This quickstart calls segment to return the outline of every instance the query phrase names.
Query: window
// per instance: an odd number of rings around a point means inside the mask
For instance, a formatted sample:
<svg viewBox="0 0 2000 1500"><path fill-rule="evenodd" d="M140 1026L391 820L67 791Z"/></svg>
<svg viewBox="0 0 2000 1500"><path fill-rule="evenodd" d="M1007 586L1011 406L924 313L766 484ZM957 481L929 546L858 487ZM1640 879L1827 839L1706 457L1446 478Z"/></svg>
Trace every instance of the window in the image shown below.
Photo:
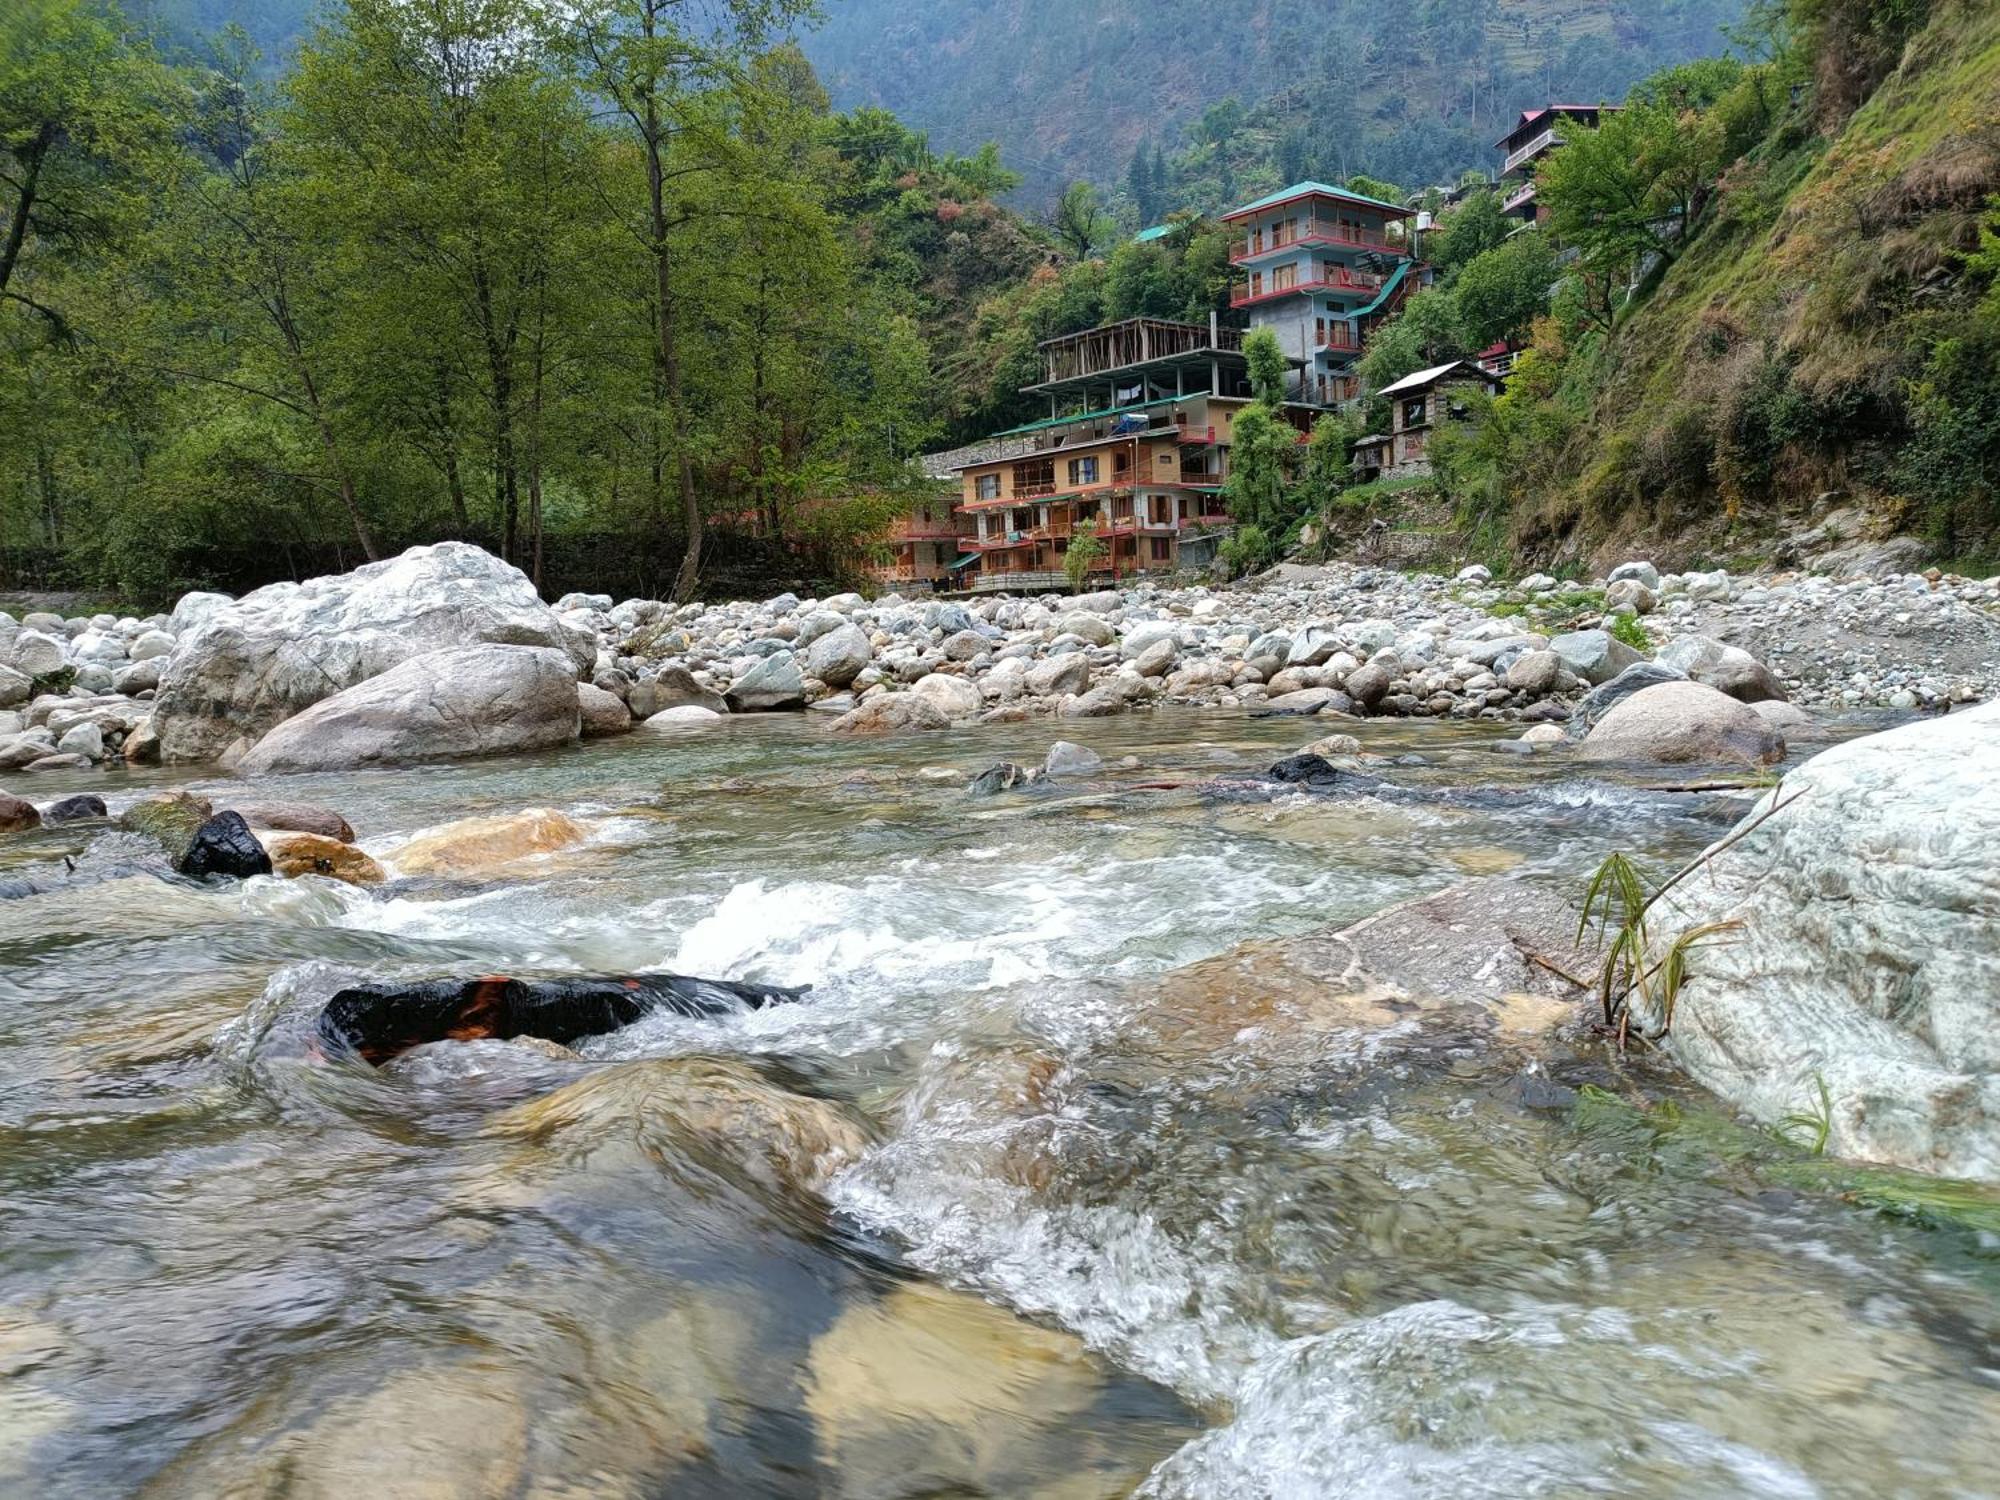
<svg viewBox="0 0 2000 1500"><path fill-rule="evenodd" d="M1272 291L1286 290L1296 284L1297 274L1297 264L1274 267L1271 279Z"/></svg>
<svg viewBox="0 0 2000 1500"><path fill-rule="evenodd" d="M1264 276L1262 271L1253 271L1250 280L1250 295L1254 297L1261 295L1264 289Z"/></svg>
<svg viewBox="0 0 2000 1500"><path fill-rule="evenodd" d="M1068 479L1072 486L1095 485L1099 479L1099 460L1097 456L1070 459L1068 466Z"/></svg>
<svg viewBox="0 0 2000 1500"><path fill-rule="evenodd" d="M1316 346L1324 346L1327 342L1327 320L1323 317L1318 317L1316 321Z"/></svg>
<svg viewBox="0 0 2000 1500"><path fill-rule="evenodd" d="M995 473L978 475L976 479L976 498L980 500L990 500L1000 498L1000 476Z"/></svg>
<svg viewBox="0 0 2000 1500"><path fill-rule="evenodd" d="M1422 426L1426 419L1427 397L1420 395L1404 399L1402 406L1402 420L1405 427Z"/></svg>
<svg viewBox="0 0 2000 1500"><path fill-rule="evenodd" d="M1157 537L1150 540L1151 557L1155 561L1163 562L1168 560L1170 555L1170 539Z"/></svg>

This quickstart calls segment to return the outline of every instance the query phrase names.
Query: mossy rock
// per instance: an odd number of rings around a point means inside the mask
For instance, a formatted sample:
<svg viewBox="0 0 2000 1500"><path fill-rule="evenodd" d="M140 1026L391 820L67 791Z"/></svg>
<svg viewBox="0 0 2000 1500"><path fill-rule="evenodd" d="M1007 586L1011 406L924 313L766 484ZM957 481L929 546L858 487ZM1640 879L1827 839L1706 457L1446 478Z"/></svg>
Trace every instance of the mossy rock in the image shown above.
<svg viewBox="0 0 2000 1500"><path fill-rule="evenodd" d="M119 823L123 829L153 837L165 851L171 863L178 865L191 846L197 831L214 813L209 800L183 792L174 792L142 800L129 808L120 816Z"/></svg>

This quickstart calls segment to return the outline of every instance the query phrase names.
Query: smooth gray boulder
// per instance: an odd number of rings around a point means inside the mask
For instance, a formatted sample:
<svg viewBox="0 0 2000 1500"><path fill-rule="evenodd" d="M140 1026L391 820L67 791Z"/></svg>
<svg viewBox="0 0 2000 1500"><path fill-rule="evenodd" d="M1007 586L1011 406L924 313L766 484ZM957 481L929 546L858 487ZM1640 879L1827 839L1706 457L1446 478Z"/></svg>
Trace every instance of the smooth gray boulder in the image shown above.
<svg viewBox="0 0 2000 1500"><path fill-rule="evenodd" d="M625 702L613 693L589 683L579 682L577 686L582 738L597 738L613 736L628 732L633 726L632 716Z"/></svg>
<svg viewBox="0 0 2000 1500"><path fill-rule="evenodd" d="M206 610L206 618L182 633L160 678L153 719L164 761L213 760L241 736L255 739L308 707L426 653L484 643L550 648L571 656L571 678L589 670L594 654L574 656L571 636L520 570L467 543L445 541L343 574L270 586Z"/></svg>
<svg viewBox="0 0 2000 1500"><path fill-rule="evenodd" d="M1563 666L1562 658L1552 650L1524 652L1508 667L1505 680L1507 688L1536 697L1542 697L1554 691Z"/></svg>
<svg viewBox="0 0 2000 1500"><path fill-rule="evenodd" d="M950 720L943 709L926 696L907 692L878 694L845 713L829 726L830 732L844 734L870 734L942 730L950 727Z"/></svg>
<svg viewBox="0 0 2000 1500"><path fill-rule="evenodd" d="M1707 685L1687 680L1651 685L1619 702L1585 735L1580 748L1584 759L1642 761L1664 764L1770 764L1782 758L1786 747L1782 735L1749 707Z"/></svg>
<svg viewBox="0 0 2000 1500"><path fill-rule="evenodd" d="M575 664L567 653L553 648L487 644L430 652L320 701L269 731L243 756L236 769L245 774L335 770L541 750L574 741L581 728Z"/></svg>
<svg viewBox="0 0 2000 1500"><path fill-rule="evenodd" d="M1576 676L1595 686L1609 681L1627 668L1644 660L1639 652L1599 628L1558 635L1548 642L1548 648L1561 658L1563 665Z"/></svg>
<svg viewBox="0 0 2000 1500"><path fill-rule="evenodd" d="M740 713L802 710L806 705L803 678L794 655L789 651L781 651L762 659L732 683L724 698L730 711Z"/></svg>
<svg viewBox="0 0 2000 1500"><path fill-rule="evenodd" d="M642 678L634 683L628 703L635 717L644 720L669 708L686 705L698 705L719 714L728 711L722 696L703 687L686 667L677 663L667 663L651 676Z"/></svg>
<svg viewBox="0 0 2000 1500"><path fill-rule="evenodd" d="M1657 593L1660 587L1661 576L1654 564L1649 561L1637 560L1620 564L1609 573L1607 582L1614 584L1626 581L1635 581L1649 591Z"/></svg>
<svg viewBox="0 0 2000 1500"><path fill-rule="evenodd" d="M1655 653L1656 662L1679 670L1691 679L1708 684L1745 703L1788 699L1788 694L1778 677L1747 651L1702 635L1685 635L1670 642Z"/></svg>
<svg viewBox="0 0 2000 1500"><path fill-rule="evenodd" d="M1096 751L1070 741L1058 740L1047 751L1041 773L1048 778L1087 775L1101 768L1103 763L1102 758Z"/></svg>
<svg viewBox="0 0 2000 1500"><path fill-rule="evenodd" d="M867 633L853 623L837 622L832 628L816 635L806 653L806 675L816 678L835 689L848 687L873 659L873 649Z"/></svg>
<svg viewBox="0 0 2000 1500"><path fill-rule="evenodd" d="M1116 638L1116 633L1112 625L1099 613L1077 610L1065 614L1056 622L1055 629L1058 634L1074 634L1096 646L1109 646Z"/></svg>
<svg viewBox="0 0 2000 1500"><path fill-rule="evenodd" d="M60 671L67 661L66 645L54 635L24 628L14 639L10 654L10 663L16 670L32 679L45 676Z"/></svg>
<svg viewBox="0 0 2000 1500"><path fill-rule="evenodd" d="M2000 701L1847 742L1792 770L1750 816L1786 804L1667 895L1674 921L1653 924L1663 935L1695 922L1740 921L1725 941L1698 948L1676 1006L1668 1044L1696 1079L1768 1124L1819 1112L1822 1080L1831 1106L1830 1151L1952 1176L2000 1181L2000 860Z"/></svg>
<svg viewBox="0 0 2000 1500"><path fill-rule="evenodd" d="M931 673L920 678L910 689L912 694L927 699L950 718L961 719L978 714L984 706L983 696L971 678L940 673Z"/></svg>
<svg viewBox="0 0 2000 1500"><path fill-rule="evenodd" d="M1579 740L1620 702L1635 693L1664 682L1686 680L1678 670L1649 662L1641 662L1627 668L1610 681L1594 688L1576 703L1564 727L1566 737Z"/></svg>
<svg viewBox="0 0 2000 1500"><path fill-rule="evenodd" d="M1082 653L1072 652L1037 663L1028 669L1024 682L1027 691L1040 696L1062 696L1083 692L1088 685L1090 675L1089 662Z"/></svg>

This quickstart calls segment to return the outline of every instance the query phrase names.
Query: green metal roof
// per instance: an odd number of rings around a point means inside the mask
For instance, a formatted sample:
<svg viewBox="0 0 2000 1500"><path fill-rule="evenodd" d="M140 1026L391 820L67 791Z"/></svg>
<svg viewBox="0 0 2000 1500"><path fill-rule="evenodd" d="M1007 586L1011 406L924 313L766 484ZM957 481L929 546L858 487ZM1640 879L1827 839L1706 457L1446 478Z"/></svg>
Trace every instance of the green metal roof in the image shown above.
<svg viewBox="0 0 2000 1500"><path fill-rule="evenodd" d="M1322 194L1380 207L1403 215L1411 212L1402 205L1388 202L1342 188L1314 181L1302 181L1267 195L1231 211L1224 218L1232 218L1258 211L1298 197L1314 194Z"/></svg>
<svg viewBox="0 0 2000 1500"><path fill-rule="evenodd" d="M1133 236L1134 243L1143 243L1161 239L1172 233L1177 226L1172 223L1161 223L1141 230Z"/></svg>
<svg viewBox="0 0 2000 1500"><path fill-rule="evenodd" d="M1161 398L1125 406L1046 419L1004 430L990 436L998 438L1041 430L1056 426L1097 420L1166 405L1171 405L1200 397L1210 397L1210 392L1197 392L1182 396Z"/></svg>

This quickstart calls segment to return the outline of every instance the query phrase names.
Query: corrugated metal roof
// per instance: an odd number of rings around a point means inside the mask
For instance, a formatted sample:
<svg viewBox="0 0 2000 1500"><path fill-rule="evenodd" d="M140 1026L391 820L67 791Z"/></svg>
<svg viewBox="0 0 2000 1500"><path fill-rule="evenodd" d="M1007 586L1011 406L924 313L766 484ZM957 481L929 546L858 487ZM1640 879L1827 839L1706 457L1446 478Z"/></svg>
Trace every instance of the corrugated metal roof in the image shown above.
<svg viewBox="0 0 2000 1500"><path fill-rule="evenodd" d="M1444 364L1416 372L1386 386L1376 393L1380 396L1393 395L1405 390L1428 386L1444 375L1459 367L1465 368L1468 373L1484 378L1490 378L1486 373L1462 360L1454 360Z"/></svg>

